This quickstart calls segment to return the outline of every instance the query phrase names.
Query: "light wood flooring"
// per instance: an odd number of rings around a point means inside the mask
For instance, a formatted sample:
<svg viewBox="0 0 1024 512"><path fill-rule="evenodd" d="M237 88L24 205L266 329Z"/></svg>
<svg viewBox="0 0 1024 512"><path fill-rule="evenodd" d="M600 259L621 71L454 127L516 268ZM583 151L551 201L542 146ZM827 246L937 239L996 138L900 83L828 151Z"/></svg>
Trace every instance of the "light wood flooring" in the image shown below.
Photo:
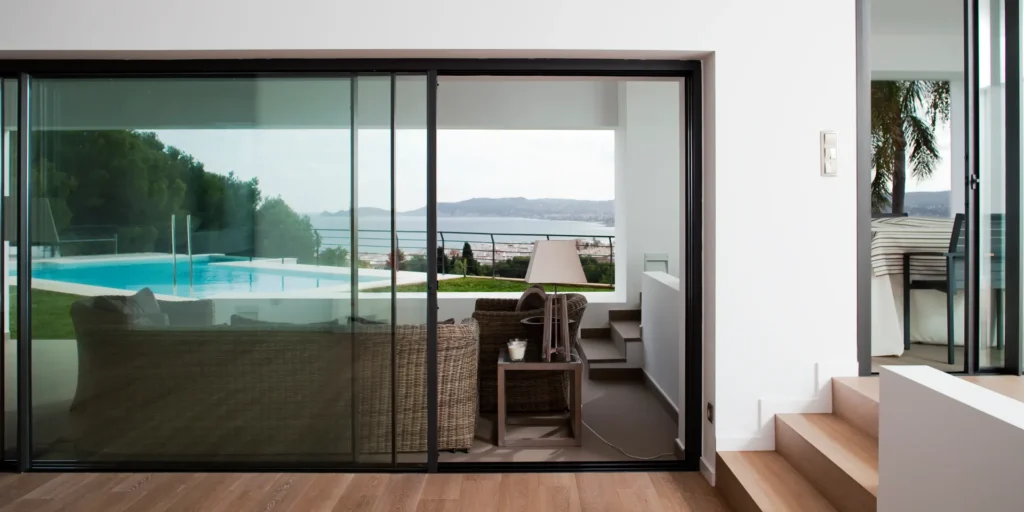
<svg viewBox="0 0 1024 512"><path fill-rule="evenodd" d="M239 474L222 473L210 474L176 473L144 474L75 474L37 473L0 475L0 511L153 512L176 511L274 512L381 511L451 512L514 511L534 512L557 511L591 511L712 512L729 510L717 493L698 472L681 473L481 474L287 474L265 473Z"/></svg>

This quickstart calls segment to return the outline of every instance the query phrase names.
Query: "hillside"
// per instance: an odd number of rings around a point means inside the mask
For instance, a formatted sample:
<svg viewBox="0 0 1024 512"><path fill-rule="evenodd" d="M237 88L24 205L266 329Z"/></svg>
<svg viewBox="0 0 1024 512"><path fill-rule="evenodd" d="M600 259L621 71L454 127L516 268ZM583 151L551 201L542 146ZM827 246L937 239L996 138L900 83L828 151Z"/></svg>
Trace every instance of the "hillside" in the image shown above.
<svg viewBox="0 0 1024 512"><path fill-rule="evenodd" d="M475 198L458 202L438 203L438 217L505 217L596 222L614 226L614 204L612 200L594 201L567 199L528 199L520 198ZM359 208L360 214L371 216L389 214L386 210L369 207ZM425 207L409 211L399 212L399 215L420 216L425 215ZM335 212L324 212L323 215L348 216L348 211L342 210Z"/></svg>

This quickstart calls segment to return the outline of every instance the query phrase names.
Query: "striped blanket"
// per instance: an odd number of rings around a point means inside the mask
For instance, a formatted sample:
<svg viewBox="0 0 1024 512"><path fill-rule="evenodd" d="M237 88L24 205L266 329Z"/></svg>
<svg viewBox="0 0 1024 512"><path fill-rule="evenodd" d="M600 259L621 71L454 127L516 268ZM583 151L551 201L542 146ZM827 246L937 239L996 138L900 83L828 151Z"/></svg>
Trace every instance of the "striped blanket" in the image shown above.
<svg viewBox="0 0 1024 512"><path fill-rule="evenodd" d="M915 256L911 258L910 271L913 279L933 279L944 278L946 274L946 262L944 254L949 251L950 240L954 223L953 219L918 217L877 218L872 220L872 235L871 258L873 273L875 277L897 274L901 275L903 271L903 253L935 252L935 256Z"/></svg>

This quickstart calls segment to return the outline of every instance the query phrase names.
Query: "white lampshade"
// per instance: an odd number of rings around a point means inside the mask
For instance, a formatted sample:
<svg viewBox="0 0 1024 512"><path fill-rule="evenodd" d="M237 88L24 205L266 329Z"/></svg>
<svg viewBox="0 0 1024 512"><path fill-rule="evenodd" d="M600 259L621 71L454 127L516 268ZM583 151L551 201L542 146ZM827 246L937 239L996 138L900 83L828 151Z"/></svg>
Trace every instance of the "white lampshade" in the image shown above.
<svg viewBox="0 0 1024 512"><path fill-rule="evenodd" d="M529 284L583 284L588 282L582 267L575 241L569 240L539 240L535 242L525 280Z"/></svg>

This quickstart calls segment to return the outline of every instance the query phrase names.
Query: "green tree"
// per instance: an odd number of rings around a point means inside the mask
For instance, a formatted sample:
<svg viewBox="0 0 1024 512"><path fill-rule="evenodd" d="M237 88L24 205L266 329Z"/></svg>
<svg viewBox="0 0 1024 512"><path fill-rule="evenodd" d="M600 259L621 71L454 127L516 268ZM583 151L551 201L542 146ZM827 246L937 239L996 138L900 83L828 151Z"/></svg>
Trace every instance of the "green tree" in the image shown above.
<svg viewBox="0 0 1024 512"><path fill-rule="evenodd" d="M428 266L426 256L418 254L416 254L409 257L403 265L402 267L404 270L416 272L427 272Z"/></svg>
<svg viewBox="0 0 1024 512"><path fill-rule="evenodd" d="M580 256L582 266L588 283L614 284L614 264L610 262L604 262L599 260L592 256L585 255Z"/></svg>
<svg viewBox="0 0 1024 512"><path fill-rule="evenodd" d="M891 213L904 213L908 158L912 177L920 180L930 176L940 160L939 153L934 131L939 121L945 122L949 120L950 99L949 82L941 81L873 81L871 92L872 150L872 163L875 173L872 183L872 210L878 212L891 205Z"/></svg>
<svg viewBox="0 0 1024 512"><path fill-rule="evenodd" d="M274 197L263 202L256 211L255 241L255 252L257 256L273 258L296 257L299 263L310 263L314 260L315 242L314 231L309 216L297 214L281 197Z"/></svg>
<svg viewBox="0 0 1024 512"><path fill-rule="evenodd" d="M194 232L233 229L251 230L254 209L260 200L257 180L242 182L232 174L224 175L207 173L200 162L177 149L165 146L153 133L124 130L103 130L81 131L34 131L31 150L33 194L36 199L45 199L52 213L57 232L66 237L87 228L95 230L88 234L118 235L120 252L170 251L169 219L171 215L192 215ZM62 246L62 252L109 250L86 243ZM210 241L225 240L230 237L210 236ZM212 250L204 246L203 252L230 252ZM97 234L96 228L106 230Z"/></svg>
<svg viewBox="0 0 1024 512"><path fill-rule="evenodd" d="M36 200L43 200L52 213L54 227L61 238L101 235L117 235L119 252L167 252L171 251L170 217L177 216L177 250L186 250L185 216L191 215L194 252L273 257L293 257L302 262L313 262L322 242L307 217L297 214L281 198L263 199L257 178L242 181L232 171L225 175L207 172L203 164L181 150L163 144L155 133L127 130L43 131L33 132L31 151L33 195ZM109 244L64 244L62 254L97 254L111 251Z"/></svg>
<svg viewBox="0 0 1024 512"><path fill-rule="evenodd" d="M479 264L474 256L472 248L469 242L464 242L462 250L462 260L466 261L463 267L463 274L475 275L479 275Z"/></svg>
<svg viewBox="0 0 1024 512"><path fill-rule="evenodd" d="M451 272L452 264L448 256L442 247L437 247L436 251L437 271L440 274L449 273Z"/></svg>
<svg viewBox="0 0 1024 512"><path fill-rule="evenodd" d="M344 267L349 265L349 252L347 248L341 247L330 247L320 252L318 263L319 265Z"/></svg>
<svg viewBox="0 0 1024 512"><path fill-rule="evenodd" d="M458 274L467 275L467 261L460 258L454 262L453 267L451 271L452 274Z"/></svg>

